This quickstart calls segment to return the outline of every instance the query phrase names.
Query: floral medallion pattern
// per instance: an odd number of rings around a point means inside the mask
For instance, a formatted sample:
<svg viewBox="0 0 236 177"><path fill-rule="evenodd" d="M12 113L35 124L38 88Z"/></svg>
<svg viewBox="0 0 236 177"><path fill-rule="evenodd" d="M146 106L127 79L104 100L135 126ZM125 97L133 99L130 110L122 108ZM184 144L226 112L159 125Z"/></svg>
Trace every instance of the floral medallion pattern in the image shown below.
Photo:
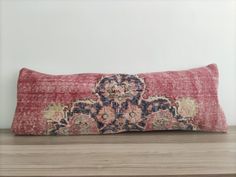
<svg viewBox="0 0 236 177"><path fill-rule="evenodd" d="M98 81L95 87L96 100L87 99L75 101L68 105L52 103L46 107L43 113L47 123L47 130L45 134L50 135L67 135L90 134L103 134L116 133L130 131L140 131L163 130L198 130L198 125L193 121L198 112L197 103L194 99L189 97L176 99L154 95L146 99L142 97L145 91L145 84L144 80L135 75L118 74L109 76L103 77Z"/></svg>

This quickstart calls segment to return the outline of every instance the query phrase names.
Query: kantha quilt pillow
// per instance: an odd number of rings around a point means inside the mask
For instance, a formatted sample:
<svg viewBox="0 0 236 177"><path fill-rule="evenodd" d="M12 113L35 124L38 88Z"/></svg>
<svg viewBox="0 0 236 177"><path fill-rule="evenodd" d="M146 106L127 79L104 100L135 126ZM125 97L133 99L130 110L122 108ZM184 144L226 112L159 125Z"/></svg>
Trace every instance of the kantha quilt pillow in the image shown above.
<svg viewBox="0 0 236 177"><path fill-rule="evenodd" d="M14 120L13 119L12 130L16 135L69 135L92 134L106 134L133 131L175 130L227 132L227 125L224 114L219 105L217 93L218 81L218 71L215 63L204 67L181 71L174 71L147 73L134 75L124 74L94 74L52 75L41 73L24 68L20 72L18 82L17 103Z"/></svg>

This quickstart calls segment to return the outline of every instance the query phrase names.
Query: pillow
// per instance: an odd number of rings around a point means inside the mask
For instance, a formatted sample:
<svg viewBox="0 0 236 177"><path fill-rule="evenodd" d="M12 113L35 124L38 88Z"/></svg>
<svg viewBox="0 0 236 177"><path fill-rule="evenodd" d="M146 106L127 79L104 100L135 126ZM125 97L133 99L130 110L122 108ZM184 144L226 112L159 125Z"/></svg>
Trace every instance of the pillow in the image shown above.
<svg viewBox="0 0 236 177"><path fill-rule="evenodd" d="M227 132L227 125L224 114L219 105L217 93L218 81L218 71L215 63L204 67L181 71L175 71L148 73L134 75L124 74L94 74L52 75L40 73L29 69L23 68L20 72L18 81L17 104L14 119L12 125L12 131L17 135L69 135L92 134L105 134L135 131L176 130Z"/></svg>

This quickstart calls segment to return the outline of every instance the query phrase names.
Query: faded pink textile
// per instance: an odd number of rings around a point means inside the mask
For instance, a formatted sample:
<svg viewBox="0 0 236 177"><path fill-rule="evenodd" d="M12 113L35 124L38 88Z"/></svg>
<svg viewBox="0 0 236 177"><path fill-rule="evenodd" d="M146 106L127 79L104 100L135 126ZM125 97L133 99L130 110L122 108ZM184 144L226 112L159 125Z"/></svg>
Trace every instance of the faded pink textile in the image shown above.
<svg viewBox="0 0 236 177"><path fill-rule="evenodd" d="M44 74L24 68L20 71L18 82L17 97L17 104L14 119L12 125L12 131L17 135L68 135L91 134L103 134L133 131L174 130L208 131L217 132L227 132L227 124L224 114L219 105L217 92L218 82L218 71L215 63L204 67L181 71L174 71L150 73L146 73L134 75L120 74L92 74L54 75Z"/></svg>

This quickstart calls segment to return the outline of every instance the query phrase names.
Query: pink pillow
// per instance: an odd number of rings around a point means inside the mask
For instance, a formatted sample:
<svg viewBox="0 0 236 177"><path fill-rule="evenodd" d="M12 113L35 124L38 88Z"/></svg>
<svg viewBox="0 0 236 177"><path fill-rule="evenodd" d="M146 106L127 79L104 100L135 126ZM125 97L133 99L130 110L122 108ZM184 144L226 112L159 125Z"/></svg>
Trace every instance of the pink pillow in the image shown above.
<svg viewBox="0 0 236 177"><path fill-rule="evenodd" d="M24 68L20 72L18 82L17 105L12 126L12 131L17 135L68 135L91 134L104 134L134 131L175 130L205 131L222 132L227 132L227 125L224 114L219 106L217 93L218 81L218 72L216 64L212 64L205 67L181 71L174 71L149 73L133 75L121 74L90 74L54 75L44 74Z"/></svg>

